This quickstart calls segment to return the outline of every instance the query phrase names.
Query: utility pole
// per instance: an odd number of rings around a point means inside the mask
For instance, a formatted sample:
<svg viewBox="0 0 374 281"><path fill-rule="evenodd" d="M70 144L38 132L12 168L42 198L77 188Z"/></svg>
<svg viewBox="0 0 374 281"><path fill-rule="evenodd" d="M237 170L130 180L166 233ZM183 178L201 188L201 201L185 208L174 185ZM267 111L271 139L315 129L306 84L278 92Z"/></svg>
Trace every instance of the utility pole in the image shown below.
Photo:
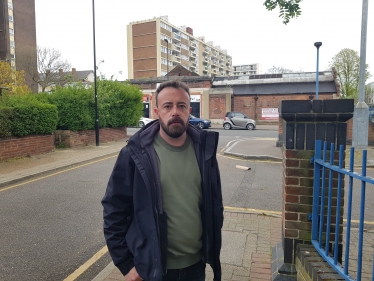
<svg viewBox="0 0 374 281"><path fill-rule="evenodd" d="M369 113L369 108L365 101L365 89L366 67L366 52L367 32L368 10L368 0L363 0L362 13L361 38L360 58L359 81L359 98L358 102L355 107L354 111L353 124L353 135L352 146L356 148L366 150L368 146L368 135Z"/></svg>

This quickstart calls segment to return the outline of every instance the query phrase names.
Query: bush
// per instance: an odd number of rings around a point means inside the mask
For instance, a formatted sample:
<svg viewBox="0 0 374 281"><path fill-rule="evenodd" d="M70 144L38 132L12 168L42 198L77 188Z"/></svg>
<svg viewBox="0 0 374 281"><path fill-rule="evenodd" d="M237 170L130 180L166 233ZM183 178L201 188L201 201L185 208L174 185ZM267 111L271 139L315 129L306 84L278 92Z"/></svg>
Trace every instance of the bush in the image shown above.
<svg viewBox="0 0 374 281"><path fill-rule="evenodd" d="M12 135L12 130L11 132L12 125L11 127L12 123L11 121L13 114L13 108L11 107L0 107L0 137L8 137Z"/></svg>
<svg viewBox="0 0 374 281"><path fill-rule="evenodd" d="M13 112L11 118L11 131L12 135L17 136L23 136L33 134L49 134L53 132L56 128L58 117L57 110L56 106L38 101L34 95L28 95L26 96L13 96L6 99L7 100L2 103L13 108Z"/></svg>
<svg viewBox="0 0 374 281"><path fill-rule="evenodd" d="M87 89L80 85L72 85L74 86L62 87L58 87L49 94L37 94L39 101L47 101L53 105L57 106L59 119L58 117L57 129L64 130L69 130L76 131L92 129L94 128L95 120L93 89Z"/></svg>
<svg viewBox="0 0 374 281"><path fill-rule="evenodd" d="M130 84L127 82L123 83L116 81L108 80L98 81L98 95L99 119L100 127L117 127L137 125L139 121L139 119L143 114L142 93L138 87Z"/></svg>

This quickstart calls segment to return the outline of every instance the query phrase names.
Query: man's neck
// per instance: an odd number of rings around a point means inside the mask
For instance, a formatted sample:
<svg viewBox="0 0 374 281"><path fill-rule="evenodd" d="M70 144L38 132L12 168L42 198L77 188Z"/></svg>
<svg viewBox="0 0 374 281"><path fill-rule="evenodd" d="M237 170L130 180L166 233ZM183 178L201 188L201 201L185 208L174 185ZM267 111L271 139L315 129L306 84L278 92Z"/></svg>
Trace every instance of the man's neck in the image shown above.
<svg viewBox="0 0 374 281"><path fill-rule="evenodd" d="M178 138L173 138L169 136L160 128L160 134L161 138L169 144L176 147L182 146L185 143L187 135L185 131L183 134L183 135Z"/></svg>

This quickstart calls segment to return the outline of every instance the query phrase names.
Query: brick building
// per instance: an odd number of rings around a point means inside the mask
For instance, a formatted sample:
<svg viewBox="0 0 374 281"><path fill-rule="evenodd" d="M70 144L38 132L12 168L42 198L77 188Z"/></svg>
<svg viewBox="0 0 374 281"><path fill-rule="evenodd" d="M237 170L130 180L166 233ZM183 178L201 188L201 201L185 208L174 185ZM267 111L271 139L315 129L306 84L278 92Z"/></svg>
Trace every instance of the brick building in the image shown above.
<svg viewBox="0 0 374 281"><path fill-rule="evenodd" d="M26 75L26 84L35 92L37 92L37 83L33 81L27 70L27 67L34 68L34 72L37 72L37 54L36 35L35 12L35 0L0 0L0 60L9 62L12 68L14 68L18 71L24 70Z"/></svg>
<svg viewBox="0 0 374 281"><path fill-rule="evenodd" d="M193 109L193 115L211 120L214 124L222 124L226 112L231 111L238 111L242 112L251 118L264 123L271 123L278 124L278 109L279 105L282 100L311 100L315 99L315 73L270 74L262 75L253 75L237 77L230 76L222 77L192 76L180 66L170 71L168 77L160 77L144 79L131 79L130 82L140 86L143 92L144 97L145 117L156 118L153 114L153 109L155 105L153 95L159 83L169 80L178 79L188 84L191 90L191 102ZM319 72L319 99L332 99L339 98L339 86L336 82L334 73L330 71ZM195 75L192 71L191 75Z"/></svg>

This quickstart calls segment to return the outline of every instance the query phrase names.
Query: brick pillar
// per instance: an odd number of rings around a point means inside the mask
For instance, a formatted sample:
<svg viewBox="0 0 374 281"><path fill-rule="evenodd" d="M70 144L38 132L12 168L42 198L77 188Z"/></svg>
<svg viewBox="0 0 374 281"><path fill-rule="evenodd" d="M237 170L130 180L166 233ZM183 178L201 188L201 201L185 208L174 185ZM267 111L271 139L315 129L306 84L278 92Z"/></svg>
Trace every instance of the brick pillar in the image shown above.
<svg viewBox="0 0 374 281"><path fill-rule="evenodd" d="M296 274L294 267L296 259L296 248L297 244L311 244L311 234L312 224L311 220L313 192L313 185L314 167L310 160L314 156L315 140L327 141L330 149L330 143L334 143L338 150L340 145L346 145L347 127L347 121L353 117L354 101L349 99L336 99L334 100L285 100L280 103L280 116L283 120L282 132L283 158L283 189L282 232L284 255L284 265L279 271L280 273L291 274ZM333 201L336 202L336 193L335 191ZM344 201L344 196L341 200L343 209ZM332 226L331 230L332 236L334 233L334 229ZM341 223L343 218L343 211L341 213ZM340 250L342 245L338 245ZM331 221L335 224L335 220Z"/></svg>

